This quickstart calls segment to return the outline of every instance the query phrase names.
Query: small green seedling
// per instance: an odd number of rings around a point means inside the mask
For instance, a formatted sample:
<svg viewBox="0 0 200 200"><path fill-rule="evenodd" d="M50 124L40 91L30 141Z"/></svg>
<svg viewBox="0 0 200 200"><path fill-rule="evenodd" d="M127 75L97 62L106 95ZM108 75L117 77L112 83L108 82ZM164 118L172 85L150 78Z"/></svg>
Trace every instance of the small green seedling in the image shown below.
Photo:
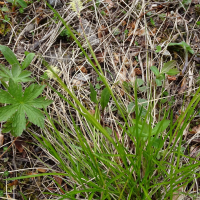
<svg viewBox="0 0 200 200"><path fill-rule="evenodd" d="M152 17L151 19L150 17L150 21L153 26L155 26L155 22Z"/></svg>
<svg viewBox="0 0 200 200"><path fill-rule="evenodd" d="M162 86L162 80L166 79L165 78L165 74L171 75L175 75L179 73L179 70L175 68L172 68L176 65L176 61L172 60L173 61L170 61L164 64L163 68L162 68L160 73L158 69L156 66L154 66L150 67L151 71L155 74L156 78L155 80L157 85L158 86Z"/></svg>
<svg viewBox="0 0 200 200"><path fill-rule="evenodd" d="M177 45L183 48L184 49L185 57L185 62L182 72L183 75L188 65L188 52L192 54L194 54L194 50L186 43L183 41L179 43L171 43L167 46L173 46Z"/></svg>
<svg viewBox="0 0 200 200"><path fill-rule="evenodd" d="M21 7L23 9L27 7L27 3L23 0L6 0L11 3L12 3L12 12L14 12L16 8L17 5L19 4Z"/></svg>
<svg viewBox="0 0 200 200"><path fill-rule="evenodd" d="M156 46L156 51L154 52L159 53L161 50L161 46Z"/></svg>
<svg viewBox="0 0 200 200"><path fill-rule="evenodd" d="M100 103L102 111L102 116L104 116L104 111L106 106L107 106L110 99L110 93L108 89L106 88L103 89L101 93L101 97L98 101L97 98L97 93L92 84L90 82L90 97L91 101L92 101L96 104L95 113L99 113L98 104ZM99 118L98 115L97 118Z"/></svg>
<svg viewBox="0 0 200 200"><path fill-rule="evenodd" d="M30 122L42 128L44 127L44 116L40 109L45 108L53 102L51 100L47 100L43 97L37 98L41 94L46 86L44 85L32 84L23 91L20 83L34 81L30 78L31 72L22 69L26 69L31 62L35 54L31 53L28 54L23 62L20 64L15 55L8 47L0 45L0 50L6 59L12 67L10 71L7 67L0 65L0 80L3 85L7 90L0 89L0 103L7 105L0 107L0 121L5 121L2 132L5 133L11 132L12 136L20 136L26 128L26 123Z"/></svg>

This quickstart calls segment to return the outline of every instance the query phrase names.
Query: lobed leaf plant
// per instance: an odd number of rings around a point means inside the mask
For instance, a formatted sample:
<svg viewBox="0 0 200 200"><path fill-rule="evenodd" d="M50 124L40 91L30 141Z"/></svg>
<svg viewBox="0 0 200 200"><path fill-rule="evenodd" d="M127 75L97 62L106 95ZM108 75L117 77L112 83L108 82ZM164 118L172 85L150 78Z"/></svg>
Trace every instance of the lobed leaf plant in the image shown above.
<svg viewBox="0 0 200 200"><path fill-rule="evenodd" d="M43 97L38 98L39 95L41 95L46 85L39 85L33 83L23 91L22 87L22 83L34 81L30 76L31 72L23 69L28 67L35 55L34 53L29 53L21 64L20 64L13 52L9 48L5 46L0 45L0 50L8 62L12 66L10 71L7 66L0 65L0 80L5 89L0 89L0 103L7 105L0 107L0 121L6 122L2 131L4 133L10 132L14 136L20 136L26 128L26 123L30 122L44 129L44 121L45 117L39 108L45 108L52 103L52 100L47 100Z"/></svg>

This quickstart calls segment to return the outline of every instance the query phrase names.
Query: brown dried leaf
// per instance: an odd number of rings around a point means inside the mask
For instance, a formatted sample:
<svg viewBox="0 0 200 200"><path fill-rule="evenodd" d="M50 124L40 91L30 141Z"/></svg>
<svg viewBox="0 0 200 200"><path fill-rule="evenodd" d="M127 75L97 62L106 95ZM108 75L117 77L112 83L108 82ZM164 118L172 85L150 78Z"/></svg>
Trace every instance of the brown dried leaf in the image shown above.
<svg viewBox="0 0 200 200"><path fill-rule="evenodd" d="M172 81L176 80L176 77L175 76L171 76L169 75L167 76L168 80Z"/></svg>
<svg viewBox="0 0 200 200"><path fill-rule="evenodd" d="M24 146L23 148L24 142L20 140L18 140L14 142L16 148L21 154L24 150Z"/></svg>
<svg viewBox="0 0 200 200"><path fill-rule="evenodd" d="M129 59L125 56L122 56L122 60L123 64L129 68L130 67L130 63Z"/></svg>
<svg viewBox="0 0 200 200"><path fill-rule="evenodd" d="M55 176L53 176L56 182L60 185L62 184L63 179L61 177L57 176L53 175Z"/></svg>
<svg viewBox="0 0 200 200"><path fill-rule="evenodd" d="M131 69L128 77L129 77L130 82L134 83L135 81L136 74L134 68L133 70L133 66Z"/></svg>
<svg viewBox="0 0 200 200"><path fill-rule="evenodd" d="M124 19L122 22L122 26L125 26L126 25L126 21Z"/></svg>
<svg viewBox="0 0 200 200"><path fill-rule="evenodd" d="M32 172L28 172L27 175L36 175L38 173ZM31 177L32 180L34 180L34 177Z"/></svg>
<svg viewBox="0 0 200 200"><path fill-rule="evenodd" d="M142 72L140 68L135 68L134 70L136 75L142 75Z"/></svg>
<svg viewBox="0 0 200 200"><path fill-rule="evenodd" d="M119 54L114 52L114 59L115 57L114 63L117 64L119 63Z"/></svg>
<svg viewBox="0 0 200 200"><path fill-rule="evenodd" d="M83 72L83 73L87 73L87 69L83 66L77 66L76 68L77 72L79 70Z"/></svg>
<svg viewBox="0 0 200 200"><path fill-rule="evenodd" d="M146 27L142 28L136 31L134 35L137 36L141 36L145 35L145 28Z"/></svg>
<svg viewBox="0 0 200 200"><path fill-rule="evenodd" d="M105 52L100 52L96 54L97 59L99 63L104 62L105 58Z"/></svg>
<svg viewBox="0 0 200 200"><path fill-rule="evenodd" d="M95 114L95 110L89 110L89 112L92 116L93 115Z"/></svg>
<svg viewBox="0 0 200 200"><path fill-rule="evenodd" d="M135 26L136 22L134 21L130 23L129 23L127 27L127 29L129 29L134 30L135 28Z"/></svg>
<svg viewBox="0 0 200 200"><path fill-rule="evenodd" d="M110 0L106 0L103 2L108 3L108 9L111 9L114 5L114 3Z"/></svg>
<svg viewBox="0 0 200 200"><path fill-rule="evenodd" d="M37 168L38 172L45 173L47 170L43 168L38 168L38 170Z"/></svg>
<svg viewBox="0 0 200 200"><path fill-rule="evenodd" d="M100 39L104 38L102 37L108 34L108 30L103 24L98 30L98 38Z"/></svg>
<svg viewBox="0 0 200 200"><path fill-rule="evenodd" d="M3 144L4 140L4 135L0 134L0 148Z"/></svg>
<svg viewBox="0 0 200 200"><path fill-rule="evenodd" d="M185 92L185 91L187 88L187 81L185 77L184 77L182 81L180 90L179 90L178 94L180 94L184 92Z"/></svg>
<svg viewBox="0 0 200 200"><path fill-rule="evenodd" d="M189 133L193 134L200 133L200 124L192 128L192 131Z"/></svg>
<svg viewBox="0 0 200 200"><path fill-rule="evenodd" d="M18 185L18 180L14 180L14 181L8 184L9 187Z"/></svg>
<svg viewBox="0 0 200 200"><path fill-rule="evenodd" d="M127 69L124 67L123 66L119 74L118 79L119 80L122 85L124 81L127 81L127 77L128 73Z"/></svg>

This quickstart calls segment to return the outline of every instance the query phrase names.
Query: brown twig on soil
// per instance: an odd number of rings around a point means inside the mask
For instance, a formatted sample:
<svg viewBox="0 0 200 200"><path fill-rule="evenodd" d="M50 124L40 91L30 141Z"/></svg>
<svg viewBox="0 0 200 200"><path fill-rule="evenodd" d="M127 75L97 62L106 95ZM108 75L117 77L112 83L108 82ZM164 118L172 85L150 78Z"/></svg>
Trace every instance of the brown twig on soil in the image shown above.
<svg viewBox="0 0 200 200"><path fill-rule="evenodd" d="M0 158L11 148L14 143L18 138L19 137L16 137L11 144L1 156L0 154Z"/></svg>

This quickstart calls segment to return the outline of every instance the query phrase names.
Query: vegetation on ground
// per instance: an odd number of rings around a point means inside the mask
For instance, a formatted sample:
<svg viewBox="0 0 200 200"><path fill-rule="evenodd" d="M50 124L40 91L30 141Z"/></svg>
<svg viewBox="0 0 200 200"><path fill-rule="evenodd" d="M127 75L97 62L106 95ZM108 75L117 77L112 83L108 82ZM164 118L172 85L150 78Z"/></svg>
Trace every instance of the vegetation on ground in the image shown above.
<svg viewBox="0 0 200 200"><path fill-rule="evenodd" d="M5 2L0 2L1 7L0 12L1 21L0 32L0 63L0 123L0 197L6 199L108 199L147 200L162 199L199 199L200 166L199 155L200 114L199 37L199 22L200 4L197 0L167 1L116 1L112 0L98 1L87 1L73 0L69 3L63 0L51 1L35 1L16 0Z"/></svg>

